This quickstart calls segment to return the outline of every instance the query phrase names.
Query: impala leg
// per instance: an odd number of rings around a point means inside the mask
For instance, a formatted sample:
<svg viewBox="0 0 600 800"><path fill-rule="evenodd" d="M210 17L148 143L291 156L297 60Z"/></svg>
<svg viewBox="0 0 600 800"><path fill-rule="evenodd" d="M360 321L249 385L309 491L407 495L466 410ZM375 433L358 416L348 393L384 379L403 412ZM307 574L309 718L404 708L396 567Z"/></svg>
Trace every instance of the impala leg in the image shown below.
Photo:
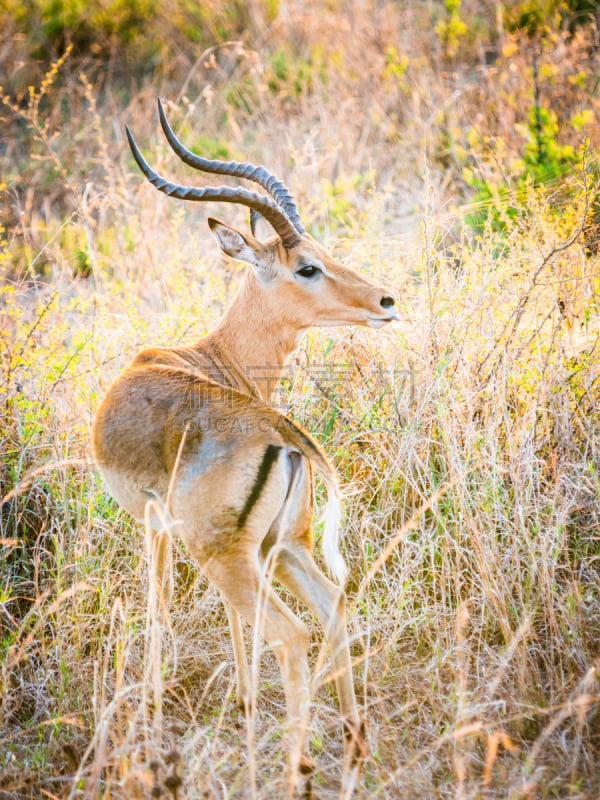
<svg viewBox="0 0 600 800"><path fill-rule="evenodd" d="M242 711L247 711L250 705L252 694L252 690L244 641L244 635L242 625L242 620L236 609L226 600L224 600L225 607L228 619L232 640L236 669L236 697L237 703Z"/></svg>
<svg viewBox="0 0 600 800"><path fill-rule="evenodd" d="M344 719L345 745L345 772L350 775L363 756L363 724L358 711L355 697L346 621L345 604L345 595L342 589L327 578L316 565L309 551L300 544L286 544L282 545L277 557L275 576L281 583L300 599L315 613L322 625L331 648L341 712Z"/></svg>
<svg viewBox="0 0 600 800"><path fill-rule="evenodd" d="M220 562L213 559L205 568L206 576L213 582L232 609L231 615L237 628L241 616L271 645L278 661L282 676L286 700L288 731L289 759L288 785L291 793L297 783L299 774L309 771L309 760L303 757L304 736L308 722L310 702L309 687L309 674L307 657L309 638L308 629L282 602L264 578L257 558L236 553ZM243 574L243 583L239 580Z"/></svg>

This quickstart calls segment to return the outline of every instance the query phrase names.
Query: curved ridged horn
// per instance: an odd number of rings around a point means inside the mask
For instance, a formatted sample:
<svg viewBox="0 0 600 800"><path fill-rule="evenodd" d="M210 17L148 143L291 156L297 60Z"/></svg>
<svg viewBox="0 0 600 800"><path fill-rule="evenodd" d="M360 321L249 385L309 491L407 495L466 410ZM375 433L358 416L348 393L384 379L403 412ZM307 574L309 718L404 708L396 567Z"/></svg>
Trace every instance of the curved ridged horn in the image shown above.
<svg viewBox="0 0 600 800"><path fill-rule="evenodd" d="M184 146L176 136L167 120L161 100L157 98L158 108L161 125L166 138L170 146L177 156L188 165L196 169L210 173L242 178L252 181L258 184L270 194L292 223L297 232L302 236L305 232L295 202L289 190L281 180L267 171L265 167L255 165L249 162L224 161L205 159L193 153Z"/></svg>
<svg viewBox="0 0 600 800"><path fill-rule="evenodd" d="M169 182L151 168L142 155L127 125L126 132L132 153L142 172L151 184L160 191L177 199L193 201L202 201L229 202L243 205L260 213L272 226L280 238L284 247L289 249L295 246L300 240L301 236L282 209L272 200L264 195L260 195L242 188L220 187L208 187L200 188L188 187Z"/></svg>

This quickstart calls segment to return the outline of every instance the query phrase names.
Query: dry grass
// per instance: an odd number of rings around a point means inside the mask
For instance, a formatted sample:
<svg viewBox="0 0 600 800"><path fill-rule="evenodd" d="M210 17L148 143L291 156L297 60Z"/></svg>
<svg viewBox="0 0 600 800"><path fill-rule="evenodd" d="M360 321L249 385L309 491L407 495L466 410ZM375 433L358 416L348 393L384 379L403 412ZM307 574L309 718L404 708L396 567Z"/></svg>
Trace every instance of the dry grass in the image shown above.
<svg viewBox="0 0 600 800"><path fill-rule="evenodd" d="M220 262L203 220L208 210L186 208L159 196L136 175L122 139L125 120L161 170L184 176L155 135L154 95L173 101L169 114L184 138L267 164L290 182L307 222L348 261L384 279L401 299L402 322L387 332L323 332L306 337L280 395L282 406L324 441L346 485L345 553L351 569L348 590L357 692L368 723L369 753L359 794L365 798L595 798L599 796L600 522L599 264L593 224L597 216L593 129L587 161L535 187L517 182L519 104L531 95L527 39L505 37L513 52L490 66L479 62L477 37L465 42L465 63L428 57L441 42L422 26L423 15L383 2L374 16L356 2L317 17L307 2L293 20L280 13L260 45L222 45L200 60L191 50L134 89L103 78L97 64L65 60L26 97L5 92L2 176L0 495L6 496L0 519L0 798L144 798L278 797L283 794L283 696L273 655L258 648L258 713L252 737L233 705L233 661L223 606L180 546L176 545L175 598L160 643L146 608L152 600L143 534L110 501L89 459L88 432L94 409L107 384L142 344L182 342L203 334L217 320L241 273ZM341 760L340 722L319 632L314 637L315 709L309 739L318 764L313 790L318 798L337 798ZM597 60L583 31L576 42L559 37L544 50L554 76L541 86L565 119L584 102L598 115L598 98L567 77L592 72ZM462 174L465 166L507 184L503 213L475 232L463 223L474 188ZM280 43L289 72L276 78L272 55ZM211 208L210 212L243 226L241 211ZM470 128L492 132L496 140L476 141ZM511 119L497 110L511 96Z"/></svg>

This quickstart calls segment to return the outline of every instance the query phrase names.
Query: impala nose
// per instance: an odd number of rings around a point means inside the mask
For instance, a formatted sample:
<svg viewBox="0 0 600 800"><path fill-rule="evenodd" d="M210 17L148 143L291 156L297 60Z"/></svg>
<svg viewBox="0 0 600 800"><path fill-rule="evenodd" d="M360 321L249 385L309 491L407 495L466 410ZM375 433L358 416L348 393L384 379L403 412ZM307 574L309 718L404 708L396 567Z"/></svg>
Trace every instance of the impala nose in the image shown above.
<svg viewBox="0 0 600 800"><path fill-rule="evenodd" d="M383 308L389 308L395 305L395 299L392 297L388 295L382 297L380 304Z"/></svg>

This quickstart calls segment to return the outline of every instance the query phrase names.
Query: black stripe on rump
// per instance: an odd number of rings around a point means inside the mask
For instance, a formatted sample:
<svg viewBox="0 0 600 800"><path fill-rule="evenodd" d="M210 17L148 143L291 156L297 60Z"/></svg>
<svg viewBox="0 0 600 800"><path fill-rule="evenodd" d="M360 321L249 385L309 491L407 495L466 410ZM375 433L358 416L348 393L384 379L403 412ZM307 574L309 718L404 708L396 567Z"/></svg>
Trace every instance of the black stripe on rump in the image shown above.
<svg viewBox="0 0 600 800"><path fill-rule="evenodd" d="M238 528L243 527L252 509L258 500L264 486L267 480L273 464L278 456L281 447L269 444L266 449L252 488L244 506L238 518L237 525Z"/></svg>

